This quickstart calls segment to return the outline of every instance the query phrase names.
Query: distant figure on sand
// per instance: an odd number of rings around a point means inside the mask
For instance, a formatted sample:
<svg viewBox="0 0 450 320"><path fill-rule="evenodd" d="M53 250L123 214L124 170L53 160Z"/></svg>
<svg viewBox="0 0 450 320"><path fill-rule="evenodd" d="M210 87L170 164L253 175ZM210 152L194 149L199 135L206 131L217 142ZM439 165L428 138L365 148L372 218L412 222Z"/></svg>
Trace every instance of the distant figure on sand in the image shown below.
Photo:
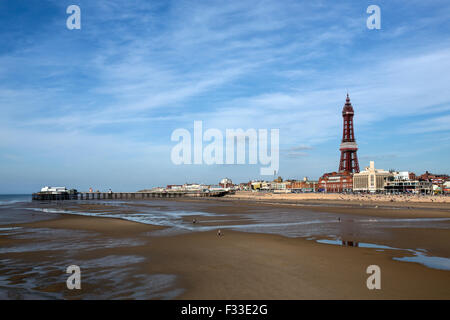
<svg viewBox="0 0 450 320"><path fill-rule="evenodd" d="M222 234L220 228L217 233L218 236L221 236Z"/></svg>
<svg viewBox="0 0 450 320"><path fill-rule="evenodd" d="M198 221L194 218L193 220L192 220L193 225L194 224Z"/></svg>

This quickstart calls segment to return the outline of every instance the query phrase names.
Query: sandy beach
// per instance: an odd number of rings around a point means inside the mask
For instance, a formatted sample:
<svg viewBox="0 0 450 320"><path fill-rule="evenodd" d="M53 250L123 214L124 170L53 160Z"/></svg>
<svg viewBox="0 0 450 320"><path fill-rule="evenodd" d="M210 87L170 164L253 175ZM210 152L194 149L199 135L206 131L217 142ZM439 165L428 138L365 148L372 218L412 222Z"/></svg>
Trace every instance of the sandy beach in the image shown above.
<svg viewBox="0 0 450 320"><path fill-rule="evenodd" d="M0 226L4 228L18 228L0 234L0 292L3 298L132 299L450 299L450 271L431 268L419 263L400 261L394 259L415 256L409 249L421 249L428 255L450 259L450 233L448 220L426 223L439 223L432 227L410 225L391 228L382 225L374 232L350 232L352 240L388 246L382 249L334 245L315 241L328 238L319 229L317 237L291 237L265 232L252 232L221 228L222 236L217 236L217 229L229 225L243 226L250 225L253 217L266 209L268 216L283 212L289 217L319 215L324 211L331 220L336 215L343 220L369 216L379 219L388 216L413 219L450 218L449 208L431 206L428 210L423 207L408 209L376 209L315 206L306 212L304 208L272 204L255 203L231 198L214 201L169 201L128 203L126 208L109 203L61 203L42 207L59 210L52 219ZM198 220L199 231L167 233L168 226L147 224L108 217L98 217L74 215L73 211L108 213L113 216L126 212L131 216L143 208L156 208L172 212L174 205L194 213L180 218L181 223L188 224L193 217ZM66 288L65 266L76 263L82 270L82 290L71 291ZM366 268L370 265L379 265L382 273L382 290L368 290ZM340 216L343 209L347 215ZM324 222L334 226L338 223ZM72 214L60 213L66 210Z"/></svg>
<svg viewBox="0 0 450 320"><path fill-rule="evenodd" d="M450 208L450 196L436 195L417 195L413 194L409 195L405 194L397 195L373 194L346 194L324 193L278 193L243 191L238 191L234 194L228 195L222 199L248 200L262 202L294 203L317 204L350 205L362 205L366 206L372 204L379 204L389 206L415 207L432 208Z"/></svg>

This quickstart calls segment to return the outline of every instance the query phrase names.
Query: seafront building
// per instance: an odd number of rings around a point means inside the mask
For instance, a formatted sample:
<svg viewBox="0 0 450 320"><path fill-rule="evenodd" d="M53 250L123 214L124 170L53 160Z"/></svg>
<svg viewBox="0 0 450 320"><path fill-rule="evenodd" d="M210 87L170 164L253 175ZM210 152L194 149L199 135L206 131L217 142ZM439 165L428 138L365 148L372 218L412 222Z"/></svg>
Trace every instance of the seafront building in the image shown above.
<svg viewBox="0 0 450 320"><path fill-rule="evenodd" d="M425 173L417 177L418 179L425 180L433 180L437 182L440 181L448 181L450 180L450 176L446 174L434 174L427 171Z"/></svg>
<svg viewBox="0 0 450 320"><path fill-rule="evenodd" d="M344 192L351 192L353 188L353 177L351 173L345 171L343 172L338 172L326 173L321 177L319 178L318 185L318 191L321 192L341 193Z"/></svg>
<svg viewBox="0 0 450 320"><path fill-rule="evenodd" d="M166 188L166 190L175 191L182 191L183 189L183 185L167 185ZM158 188L161 189L165 189L163 188Z"/></svg>
<svg viewBox="0 0 450 320"><path fill-rule="evenodd" d="M42 188L41 188L40 192L56 193L62 193L70 191L65 187L54 187L46 186Z"/></svg>
<svg viewBox="0 0 450 320"><path fill-rule="evenodd" d="M318 181L309 180L305 177L301 180L290 179L285 181L280 177L279 177L270 182L258 180L252 181L247 184L239 184L239 190L267 191L270 191L276 193L290 193L309 192L313 192L317 191L318 187ZM249 184L250 188L246 188Z"/></svg>
<svg viewBox="0 0 450 320"><path fill-rule="evenodd" d="M366 169L358 173L353 174L353 192L362 192L377 193L384 192L387 179L393 176L393 173L385 170L379 169L375 169L374 161L370 161L370 166L365 168Z"/></svg>
<svg viewBox="0 0 450 320"><path fill-rule="evenodd" d="M313 192L317 191L318 187L318 181L312 180L310 180L306 177L304 177L302 181L293 180L289 180L289 183L288 188L292 190L292 192Z"/></svg>
<svg viewBox="0 0 450 320"><path fill-rule="evenodd" d="M450 180L445 182L444 181L443 188L443 193L446 194L450 194Z"/></svg>
<svg viewBox="0 0 450 320"><path fill-rule="evenodd" d="M268 191L272 190L272 185L270 182L259 180L254 180L256 181L251 181L251 190L256 191Z"/></svg>
<svg viewBox="0 0 450 320"><path fill-rule="evenodd" d="M405 193L426 194L431 194L433 191L433 187L432 183L428 181L410 180L393 180L391 181L387 181L385 187L385 191L388 193Z"/></svg>
<svg viewBox="0 0 450 320"><path fill-rule="evenodd" d="M162 188L163 190L171 192L202 192L206 190L210 187L209 185L199 184L194 183L194 184L173 185L167 185L166 188Z"/></svg>
<svg viewBox="0 0 450 320"><path fill-rule="evenodd" d="M220 186L223 188L234 188L234 185L231 179L227 178L223 178L219 183L219 187Z"/></svg>
<svg viewBox="0 0 450 320"><path fill-rule="evenodd" d="M78 196L78 191L75 189L71 189L69 190L65 187L54 187L46 186L40 189L42 191L35 193L32 194L32 199L41 201L46 200L76 200Z"/></svg>
<svg viewBox="0 0 450 320"><path fill-rule="evenodd" d="M289 183L287 182L272 182L271 184L270 182L271 188L274 192L290 192L290 188L289 190L288 187Z"/></svg>

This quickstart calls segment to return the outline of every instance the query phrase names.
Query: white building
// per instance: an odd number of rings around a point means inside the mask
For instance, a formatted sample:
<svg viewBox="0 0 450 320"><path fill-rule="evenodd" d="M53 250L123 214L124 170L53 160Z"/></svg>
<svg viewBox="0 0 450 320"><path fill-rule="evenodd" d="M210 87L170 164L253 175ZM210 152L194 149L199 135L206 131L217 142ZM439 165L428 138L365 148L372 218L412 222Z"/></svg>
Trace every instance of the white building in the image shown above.
<svg viewBox="0 0 450 320"><path fill-rule="evenodd" d="M228 184L232 184L233 183L231 179L227 178L223 178L222 180L221 178L220 184L224 184L224 185Z"/></svg>
<svg viewBox="0 0 450 320"><path fill-rule="evenodd" d="M213 185L209 187L209 191L212 192L229 191L229 188L225 188L220 185Z"/></svg>
<svg viewBox="0 0 450 320"><path fill-rule="evenodd" d="M433 191L433 186L430 181L406 180L398 179L394 179L390 178L393 179L386 182L385 188L386 192L391 193L408 193L425 194L429 194Z"/></svg>
<svg viewBox="0 0 450 320"><path fill-rule="evenodd" d="M386 183L387 178L393 175L391 172L385 170L379 169L375 169L374 165L374 161L370 161L370 166L365 168L365 170L360 172L353 175L353 192L371 192L369 193L384 192L384 187Z"/></svg>
<svg viewBox="0 0 450 320"><path fill-rule="evenodd" d="M209 186L201 184L184 184L182 190L184 191L201 192L205 190L209 189Z"/></svg>
<svg viewBox="0 0 450 320"><path fill-rule="evenodd" d="M272 184L271 182L272 189L275 190L286 190L287 188L288 183L286 182L273 182Z"/></svg>
<svg viewBox="0 0 450 320"><path fill-rule="evenodd" d="M54 187L46 186L42 188L41 187L41 192L58 193L64 192L68 192L67 188L65 187Z"/></svg>
<svg viewBox="0 0 450 320"><path fill-rule="evenodd" d="M410 180L410 175L408 171L403 171L401 172L396 172L392 173L394 174L394 179L397 180L401 180L405 181Z"/></svg>
<svg viewBox="0 0 450 320"><path fill-rule="evenodd" d="M220 180L219 186L223 187L221 188L226 188L228 190L234 187L232 180L228 178L224 178Z"/></svg>

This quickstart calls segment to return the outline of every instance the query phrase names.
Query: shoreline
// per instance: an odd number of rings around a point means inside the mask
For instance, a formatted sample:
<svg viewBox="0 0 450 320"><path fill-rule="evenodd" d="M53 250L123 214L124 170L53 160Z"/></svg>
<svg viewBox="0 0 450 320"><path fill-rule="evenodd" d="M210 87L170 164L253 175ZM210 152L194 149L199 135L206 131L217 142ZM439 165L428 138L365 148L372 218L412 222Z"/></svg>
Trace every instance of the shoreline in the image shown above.
<svg viewBox="0 0 450 320"><path fill-rule="evenodd" d="M260 193L255 192L241 191L234 194L225 196L221 198L227 201L236 200L240 201L267 202L272 202L280 204L300 204L314 206L314 205L331 206L360 206L367 207L379 205L391 208L399 207L404 208L409 208L446 209L450 210L450 196L437 196L395 195L369 195L338 194L324 193L311 193L289 194Z"/></svg>
<svg viewBox="0 0 450 320"><path fill-rule="evenodd" d="M407 217L416 218L450 218L450 203L434 203L430 202L418 203L402 203L400 202L393 204L389 202L371 202L367 201L361 202L351 202L340 200L331 200L327 201L321 200L296 200L276 199L242 198L231 196L226 196L219 198L179 199L168 200L168 201L189 202L206 202L233 203L237 205L248 206L269 206L281 208L286 207L311 210L312 211L340 213L350 213L358 215L393 217L403 218Z"/></svg>
<svg viewBox="0 0 450 320"><path fill-rule="evenodd" d="M242 191L236 191L235 194L232 194L225 196L231 198L249 198L262 200L267 198L283 200L301 200L306 201L310 200L315 201L358 201L381 202L415 203L445 203L450 204L450 195L428 195L406 194L390 195L392 194L369 194L359 193L351 194L310 192L300 193L280 193L264 192Z"/></svg>

